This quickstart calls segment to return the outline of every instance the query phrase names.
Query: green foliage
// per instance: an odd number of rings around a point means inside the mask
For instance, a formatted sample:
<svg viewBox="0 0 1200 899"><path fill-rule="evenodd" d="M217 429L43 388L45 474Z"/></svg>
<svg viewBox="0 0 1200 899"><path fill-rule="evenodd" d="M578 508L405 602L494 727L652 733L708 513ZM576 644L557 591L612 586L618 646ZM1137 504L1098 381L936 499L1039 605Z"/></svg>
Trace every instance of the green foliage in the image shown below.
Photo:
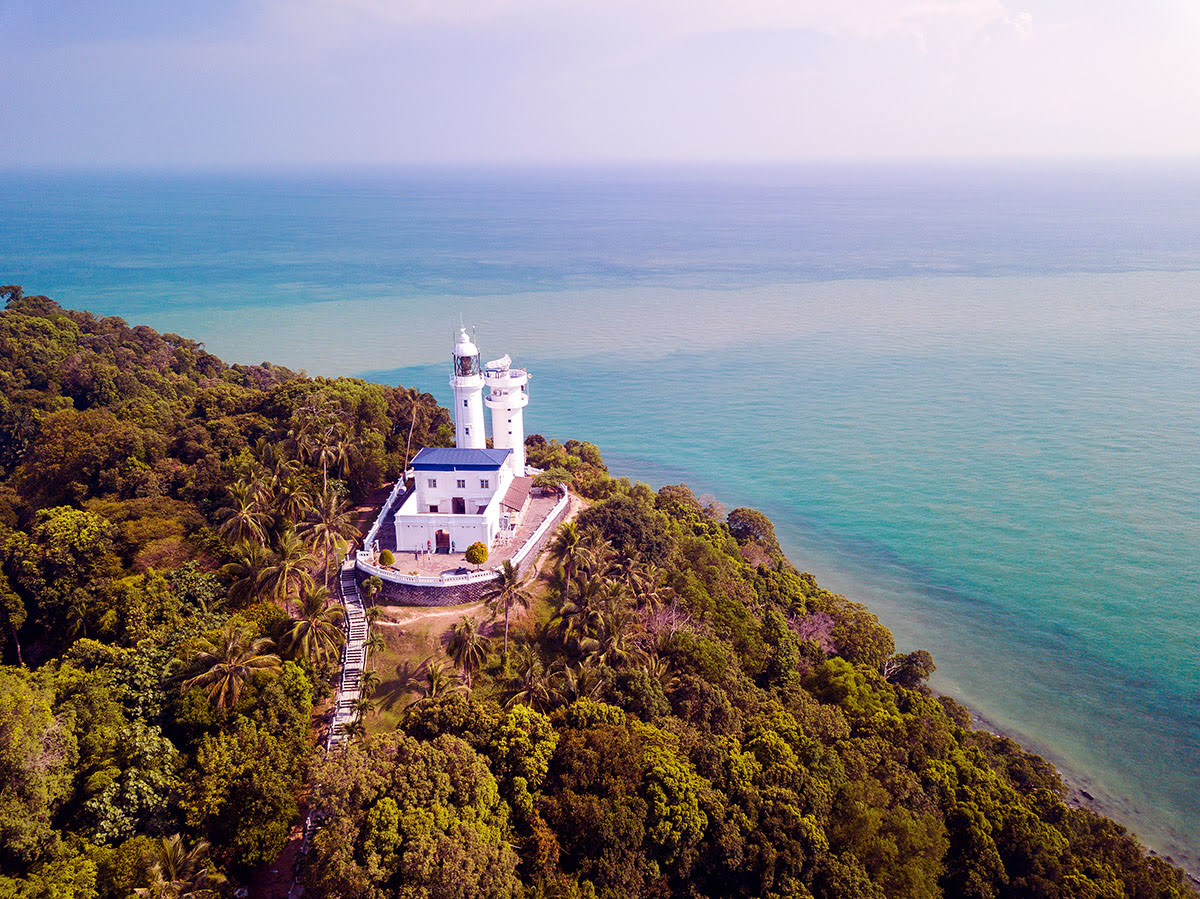
<svg viewBox="0 0 1200 899"><path fill-rule="evenodd" d="M364 746L355 745L316 766L313 804L326 818L313 843L311 861L306 874L310 888L319 894L352 897L510 897L520 893L506 807L484 760L464 742L446 734L424 743L398 733L379 737Z"/></svg>
<svg viewBox="0 0 1200 899"><path fill-rule="evenodd" d="M17 669L0 667L0 860L3 871L37 859L46 845L53 842L52 817L69 796L78 753L78 745L71 729L63 727L54 714L52 688L41 678Z"/></svg>
<svg viewBox="0 0 1200 899"><path fill-rule="evenodd" d="M393 553L387 549L383 549L380 553L379 560L381 565L388 567L393 565L395 561Z"/></svg>
<svg viewBox="0 0 1200 899"><path fill-rule="evenodd" d="M487 561L488 555L488 550L484 543L477 541L468 546L465 552L465 560L469 563L478 566L483 564Z"/></svg>

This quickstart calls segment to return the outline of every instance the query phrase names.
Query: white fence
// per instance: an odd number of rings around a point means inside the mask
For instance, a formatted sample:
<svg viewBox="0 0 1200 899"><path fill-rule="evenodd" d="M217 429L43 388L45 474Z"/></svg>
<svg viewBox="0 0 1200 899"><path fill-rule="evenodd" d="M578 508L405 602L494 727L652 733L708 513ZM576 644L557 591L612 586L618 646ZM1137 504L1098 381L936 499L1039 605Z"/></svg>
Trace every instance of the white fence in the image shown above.
<svg viewBox="0 0 1200 899"><path fill-rule="evenodd" d="M370 548L378 536L379 531L389 512L398 498L405 490L405 478L399 478L396 483L363 541L364 548Z"/></svg>
<svg viewBox="0 0 1200 899"><path fill-rule="evenodd" d="M569 502L570 493L564 485L562 489L562 496L533 534L511 559L513 567L520 567L528 555L546 532L557 520Z"/></svg>
<svg viewBox="0 0 1200 899"><path fill-rule="evenodd" d="M357 567L368 575L374 575L385 581L411 586L422 586L445 587L484 582L492 580L497 576L495 570L487 569L449 574L425 575L404 574L395 570L382 568L371 563L372 553L360 550L357 555Z"/></svg>

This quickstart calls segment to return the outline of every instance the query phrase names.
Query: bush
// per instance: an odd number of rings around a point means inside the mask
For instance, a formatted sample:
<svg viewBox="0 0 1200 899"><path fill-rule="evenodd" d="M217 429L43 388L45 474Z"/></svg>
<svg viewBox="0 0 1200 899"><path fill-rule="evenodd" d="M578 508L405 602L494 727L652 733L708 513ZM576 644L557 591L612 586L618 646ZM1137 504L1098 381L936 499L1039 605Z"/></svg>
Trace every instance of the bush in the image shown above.
<svg viewBox="0 0 1200 899"><path fill-rule="evenodd" d="M469 563L478 566L487 561L488 557L488 550L484 542L476 541L469 546L465 552L465 560Z"/></svg>
<svg viewBox="0 0 1200 899"><path fill-rule="evenodd" d="M393 553L387 549L381 551L379 559L381 565L386 567L394 565L395 559Z"/></svg>

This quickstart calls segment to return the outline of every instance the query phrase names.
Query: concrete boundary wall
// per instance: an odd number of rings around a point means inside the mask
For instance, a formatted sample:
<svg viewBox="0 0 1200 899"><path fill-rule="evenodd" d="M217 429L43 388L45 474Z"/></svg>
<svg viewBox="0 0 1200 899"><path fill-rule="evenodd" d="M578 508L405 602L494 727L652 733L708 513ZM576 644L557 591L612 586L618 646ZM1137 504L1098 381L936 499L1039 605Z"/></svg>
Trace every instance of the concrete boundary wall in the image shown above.
<svg viewBox="0 0 1200 899"><path fill-rule="evenodd" d="M498 576L494 569L439 576L423 576L405 575L395 571L381 568L371 563L366 553L359 553L356 562L359 584L369 576L378 576L384 585L379 602L399 605L427 607L460 605L480 601L486 591L488 584ZM562 495L549 514L511 560L519 568L536 559L570 510L570 493L564 488Z"/></svg>

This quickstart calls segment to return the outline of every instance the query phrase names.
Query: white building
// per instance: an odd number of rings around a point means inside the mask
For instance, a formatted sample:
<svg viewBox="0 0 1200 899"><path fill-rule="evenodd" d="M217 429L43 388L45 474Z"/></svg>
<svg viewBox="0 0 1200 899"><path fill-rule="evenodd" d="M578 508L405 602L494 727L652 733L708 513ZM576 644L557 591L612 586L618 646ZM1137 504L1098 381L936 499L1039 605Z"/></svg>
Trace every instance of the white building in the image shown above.
<svg viewBox="0 0 1200 899"><path fill-rule="evenodd" d="M453 373L449 381L454 394L456 448L425 448L416 455L406 476L414 480L413 488L395 515L396 545L399 552L428 551L462 553L473 542L483 542L491 552L498 538L515 530L529 502L532 479L525 476L523 410L528 403L528 373L512 366L508 355L481 368L478 349L463 328L453 349ZM490 390L486 403L492 411L494 449L486 449L483 409L483 389L486 383Z"/></svg>

